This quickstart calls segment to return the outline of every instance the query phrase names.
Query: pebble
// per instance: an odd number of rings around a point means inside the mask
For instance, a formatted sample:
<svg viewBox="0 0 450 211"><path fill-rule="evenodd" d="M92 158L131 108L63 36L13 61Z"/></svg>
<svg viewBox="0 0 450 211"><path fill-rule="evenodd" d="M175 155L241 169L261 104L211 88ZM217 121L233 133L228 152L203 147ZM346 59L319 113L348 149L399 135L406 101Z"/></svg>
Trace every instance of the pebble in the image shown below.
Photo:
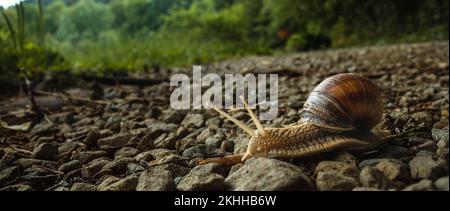
<svg viewBox="0 0 450 211"><path fill-rule="evenodd" d="M132 134L128 133L118 133L118 134L108 137L99 139L98 142L98 146L103 147L103 146L110 147L122 147L128 144L128 142L133 136Z"/></svg>
<svg viewBox="0 0 450 211"><path fill-rule="evenodd" d="M409 169L408 165L400 161L389 160L387 160L389 159L383 160L376 165L376 168L388 179L392 181L399 180L408 180L410 176Z"/></svg>
<svg viewBox="0 0 450 211"><path fill-rule="evenodd" d="M74 183L71 188L70 191L85 192L90 192L95 191L97 190L96 186L90 184L84 183Z"/></svg>
<svg viewBox="0 0 450 211"><path fill-rule="evenodd" d="M430 191L434 190L433 183L433 181L426 179L424 179L416 183L410 185L403 189L403 191Z"/></svg>
<svg viewBox="0 0 450 211"><path fill-rule="evenodd" d="M439 179L434 182L434 186L435 186L437 190L444 191L449 191L449 177L447 176L445 177L443 177Z"/></svg>
<svg viewBox="0 0 450 211"><path fill-rule="evenodd" d="M394 186L393 185L377 168L367 166L362 169L359 176L359 180L363 187L374 188L385 190L386 190Z"/></svg>
<svg viewBox="0 0 450 211"><path fill-rule="evenodd" d="M33 150L33 158L47 160L55 160L57 155L58 155L58 148L52 144L48 143L44 143L39 145Z"/></svg>
<svg viewBox="0 0 450 211"><path fill-rule="evenodd" d="M104 158L98 158L83 166L83 167L81 170L81 174L83 178L89 179L91 178L97 173L106 165L110 162L110 161Z"/></svg>
<svg viewBox="0 0 450 211"><path fill-rule="evenodd" d="M136 188L137 191L171 191L175 190L175 187L174 178L171 172L167 170L161 170L156 168L152 168L141 173L140 178L139 176L138 184Z"/></svg>
<svg viewBox="0 0 450 211"><path fill-rule="evenodd" d="M119 116L113 116L109 117L104 126L104 128L109 129L115 132L116 132L120 131L121 127L121 122L122 118Z"/></svg>
<svg viewBox="0 0 450 211"><path fill-rule="evenodd" d="M118 150L114 153L114 157L115 159L122 158L128 158L135 157L139 152L136 148L128 147L124 147Z"/></svg>
<svg viewBox="0 0 450 211"><path fill-rule="evenodd" d="M230 190L239 191L271 191L294 190L312 190L314 186L311 180L303 172L299 167L279 160L261 157L259 158L253 158L245 162L245 164L228 176L225 180L226 185L228 186Z"/></svg>
<svg viewBox="0 0 450 211"><path fill-rule="evenodd" d="M224 176L226 176L228 173L225 168L221 165L216 163L208 163L210 164L199 165L193 168L190 172L191 173L198 173L196 174L203 173L211 173L218 174Z"/></svg>
<svg viewBox="0 0 450 211"><path fill-rule="evenodd" d="M316 183L317 189L321 191L349 191L358 186L359 185L357 181L352 177L346 176L337 172L319 172L317 176Z"/></svg>
<svg viewBox="0 0 450 211"><path fill-rule="evenodd" d="M203 126L204 126L205 121L203 116L204 115L200 114L189 113L183 120L180 124L181 126L190 127L200 128Z"/></svg>
<svg viewBox="0 0 450 211"><path fill-rule="evenodd" d="M413 159L409 162L410 170L411 177L414 179L428 179L435 178L440 175L442 169L441 168L439 164L430 156L418 156Z"/></svg>
<svg viewBox="0 0 450 211"><path fill-rule="evenodd" d="M92 147L97 145L98 140L101 136L101 135L98 129L94 130L93 130L88 133L86 137L83 141L83 143L87 145L88 147Z"/></svg>
<svg viewBox="0 0 450 211"><path fill-rule="evenodd" d="M100 150L96 151L91 151L79 152L81 153L77 154L76 159L77 159L83 164L87 163L95 159L103 157L105 157L109 154L107 152Z"/></svg>
<svg viewBox="0 0 450 211"><path fill-rule="evenodd" d="M183 151L182 156L183 157L187 158L202 157L209 156L211 153L210 149L208 146L204 145L200 144L202 145L197 145L189 148Z"/></svg>
<svg viewBox="0 0 450 211"><path fill-rule="evenodd" d="M131 163L135 162L137 161L133 158L119 158L110 162L104 166L103 166L102 170L106 170L107 169L111 170L112 173L116 175L121 175L125 173L126 173L128 164Z"/></svg>
<svg viewBox="0 0 450 211"><path fill-rule="evenodd" d="M182 178L178 183L177 185L177 189L181 191L222 191L225 189L224 178L222 175L217 174L213 173L197 172L193 171L195 172L190 173Z"/></svg>
<svg viewBox="0 0 450 211"><path fill-rule="evenodd" d="M81 168L82 166L81 162L77 160L73 160L71 161L70 161L61 165L58 169L58 171L60 171L66 174L69 172L76 170Z"/></svg>
<svg viewBox="0 0 450 211"><path fill-rule="evenodd" d="M443 140L447 142L448 144L449 140L449 131L448 127L447 129L438 129L434 128L433 130L432 128L432 136L435 141L439 141Z"/></svg>
<svg viewBox="0 0 450 211"><path fill-rule="evenodd" d="M20 158L14 162L14 165L16 165L22 169L26 169L34 165L47 166L47 167L56 168L58 164L56 162L52 161L41 160L32 158Z"/></svg>
<svg viewBox="0 0 450 211"><path fill-rule="evenodd" d="M127 165L127 169L126 174L128 175L132 175L137 174L145 170L145 168L140 165L133 163L128 163Z"/></svg>
<svg viewBox="0 0 450 211"><path fill-rule="evenodd" d="M0 172L0 186L5 185L6 183L11 181L15 179L20 175L20 171L18 167L9 167Z"/></svg>
<svg viewBox="0 0 450 211"><path fill-rule="evenodd" d="M359 172L358 167L354 164L342 162L330 161L322 161L316 166L315 170L316 174L320 173L321 172L328 172L337 174L341 174L345 176L356 177L358 177Z"/></svg>
<svg viewBox="0 0 450 211"><path fill-rule="evenodd" d="M135 191L139 180L137 176L130 176L122 179L111 176L109 177L108 177L99 184L97 188L98 191Z"/></svg>

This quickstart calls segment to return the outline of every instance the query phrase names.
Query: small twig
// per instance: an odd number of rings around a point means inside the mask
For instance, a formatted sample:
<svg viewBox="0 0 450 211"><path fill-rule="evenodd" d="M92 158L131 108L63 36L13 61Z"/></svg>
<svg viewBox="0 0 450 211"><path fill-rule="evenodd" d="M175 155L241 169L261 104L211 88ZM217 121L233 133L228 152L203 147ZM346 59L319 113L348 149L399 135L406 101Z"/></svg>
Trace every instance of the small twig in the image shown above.
<svg viewBox="0 0 450 211"><path fill-rule="evenodd" d="M28 150L18 148L8 143L5 143L7 146L16 151L31 155L34 153Z"/></svg>
<svg viewBox="0 0 450 211"><path fill-rule="evenodd" d="M33 167L35 167L43 169L51 172L58 175L64 175L64 173L60 171L54 170L50 168L38 165L33 165Z"/></svg>
<svg viewBox="0 0 450 211"><path fill-rule="evenodd" d="M414 128L416 129L411 129L400 133L388 136L382 138L383 142L384 142L400 138L410 137L410 134L421 134L425 132L423 130L426 128Z"/></svg>
<svg viewBox="0 0 450 211"><path fill-rule="evenodd" d="M54 124L49 118L47 115L44 115L44 118L52 127Z"/></svg>

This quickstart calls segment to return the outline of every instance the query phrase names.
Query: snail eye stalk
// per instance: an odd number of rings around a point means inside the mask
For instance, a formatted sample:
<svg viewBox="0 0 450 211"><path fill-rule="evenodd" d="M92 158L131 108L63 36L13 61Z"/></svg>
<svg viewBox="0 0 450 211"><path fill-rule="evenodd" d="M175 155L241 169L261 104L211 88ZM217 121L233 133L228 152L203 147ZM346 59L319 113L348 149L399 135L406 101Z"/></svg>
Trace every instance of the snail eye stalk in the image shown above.
<svg viewBox="0 0 450 211"><path fill-rule="evenodd" d="M213 105L207 104L207 106L218 112L220 114L231 121L243 130L248 134L253 137L255 133L255 131L240 121L235 118L231 116L225 112L214 106Z"/></svg>

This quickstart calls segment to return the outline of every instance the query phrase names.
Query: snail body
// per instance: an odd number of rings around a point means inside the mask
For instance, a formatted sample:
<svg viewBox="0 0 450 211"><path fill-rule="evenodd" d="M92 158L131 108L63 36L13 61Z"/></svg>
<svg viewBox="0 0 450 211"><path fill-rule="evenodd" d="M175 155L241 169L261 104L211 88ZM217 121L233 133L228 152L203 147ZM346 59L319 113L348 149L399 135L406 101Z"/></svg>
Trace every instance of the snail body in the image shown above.
<svg viewBox="0 0 450 211"><path fill-rule="evenodd" d="M230 160L236 161L238 157L242 161L252 157L259 156L285 158L298 158L345 148L355 147L367 145L376 140L379 140L377 136L372 133L371 129L379 123L382 117L383 109L381 91L371 80L355 74L344 73L332 76L326 79L313 89L305 103L301 113L301 119L299 124L283 128L264 128L254 114L249 108L246 102L241 98L244 104L257 128L257 130L252 130L242 123L217 108L212 108L232 121L251 136L246 152L242 155L238 155L230 156ZM222 158L218 158L206 159L203 163L226 161L226 157Z"/></svg>

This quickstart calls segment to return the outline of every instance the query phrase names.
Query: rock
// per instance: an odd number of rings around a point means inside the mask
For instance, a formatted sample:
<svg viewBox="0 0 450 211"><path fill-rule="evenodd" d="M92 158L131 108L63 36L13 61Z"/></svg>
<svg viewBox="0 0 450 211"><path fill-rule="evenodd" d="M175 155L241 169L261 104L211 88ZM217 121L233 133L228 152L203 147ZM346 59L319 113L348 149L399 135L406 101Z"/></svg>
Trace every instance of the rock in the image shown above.
<svg viewBox="0 0 450 211"><path fill-rule="evenodd" d="M190 172L191 173L198 173L196 174L205 173L213 173L221 175L225 177L227 174L227 172L225 168L219 164L215 163L208 163L210 164L200 165L199 165L193 168Z"/></svg>
<svg viewBox="0 0 450 211"><path fill-rule="evenodd" d="M182 178L181 181L178 182L177 189L181 191L221 191L225 190L224 177L218 174L212 173L207 173L197 172L193 171L195 172L190 173Z"/></svg>
<svg viewBox="0 0 450 211"><path fill-rule="evenodd" d="M41 159L46 160L55 160L57 155L58 155L58 148L52 144L46 143L44 143L35 148L35 149L33 152L33 158Z"/></svg>
<svg viewBox="0 0 450 211"><path fill-rule="evenodd" d="M435 186L437 190L444 191L449 191L449 177L447 176L445 177L443 177L439 179L434 182L434 186Z"/></svg>
<svg viewBox="0 0 450 211"><path fill-rule="evenodd" d="M241 134L236 137L235 136L234 143L234 154L241 154L246 152L249 141L250 140L247 135L243 134Z"/></svg>
<svg viewBox="0 0 450 211"><path fill-rule="evenodd" d="M0 186L2 186L11 181L15 179L20 176L20 171L18 167L9 167L0 172Z"/></svg>
<svg viewBox="0 0 450 211"><path fill-rule="evenodd" d="M121 117L119 116L112 116L110 117L109 117L104 126L104 128L109 129L115 132L116 132L120 131L121 127Z"/></svg>
<svg viewBox="0 0 450 211"><path fill-rule="evenodd" d="M379 162L387 160L388 161L397 162L400 160L394 159L378 158L376 159L368 159L364 160L359 164L359 168L362 169L365 167L370 166L376 166Z"/></svg>
<svg viewBox="0 0 450 211"><path fill-rule="evenodd" d="M219 136L221 135L220 133L216 133L216 130L211 128L204 128L199 130L201 130L201 131L196 138L197 140L196 142L200 144L205 144L205 143L207 139L215 136ZM218 147L221 145L217 146Z"/></svg>
<svg viewBox="0 0 450 211"><path fill-rule="evenodd" d="M30 132L30 134L35 135L43 136L52 134L57 132L58 130L58 129L55 125L51 125L46 122L35 125L35 126Z"/></svg>
<svg viewBox="0 0 450 211"><path fill-rule="evenodd" d="M356 177L358 176L359 172L358 167L353 164L341 162L331 161L322 161L316 166L315 170L316 174L320 173L321 172L328 172L337 174L341 174L345 176Z"/></svg>
<svg viewBox="0 0 450 211"><path fill-rule="evenodd" d="M221 147L222 142L225 138L225 136L223 134L219 133L212 136L207 137L205 141L204 142L206 145L207 146L211 148L217 148ZM231 143L233 142L228 142ZM225 148L224 150L226 150ZM232 151L231 149L230 151Z"/></svg>
<svg viewBox="0 0 450 211"><path fill-rule="evenodd" d="M180 156L176 154L171 154L167 156L157 160L152 161L151 164L152 166L156 166L165 164L172 163L181 165L185 166L187 165L186 163L187 161Z"/></svg>
<svg viewBox="0 0 450 211"><path fill-rule="evenodd" d="M189 148L183 151L182 156L183 157L188 158L203 157L211 155L211 151L210 148L205 145L201 144Z"/></svg>
<svg viewBox="0 0 450 211"><path fill-rule="evenodd" d="M216 129L220 128L222 123L222 119L218 117L214 117L212 118L208 118L210 119L206 120L206 126L210 128Z"/></svg>
<svg viewBox="0 0 450 211"><path fill-rule="evenodd" d="M33 166L34 165L45 166L53 168L56 168L58 164L56 162L50 161L42 160L31 158L21 158L14 162L14 165L16 165L20 167L22 169L26 169Z"/></svg>
<svg viewBox="0 0 450 211"><path fill-rule="evenodd" d="M137 148L140 151L146 151L154 149L154 135L153 133L149 133L140 139L138 143Z"/></svg>
<svg viewBox="0 0 450 211"><path fill-rule="evenodd" d="M260 157L262 158L254 158L246 161L244 165L235 171L226 178L225 181L230 190L241 191L271 191L294 190L313 190L313 185L311 181L302 171L299 167L279 160Z"/></svg>
<svg viewBox="0 0 450 211"><path fill-rule="evenodd" d="M35 191L30 185L26 184L18 183L20 184L17 184L5 187L0 189L0 192L5 191L6 191L13 192L11 191L17 192L34 191Z"/></svg>
<svg viewBox="0 0 450 211"><path fill-rule="evenodd" d="M161 149L175 149L175 145L177 140L176 137L175 133L170 133L168 134L163 134L154 141L155 145L155 148Z"/></svg>
<svg viewBox="0 0 450 211"><path fill-rule="evenodd" d="M170 163L166 164L160 165L159 166L153 167L156 171L169 171L173 176L174 177L181 177L187 175L191 170L190 168L184 167L176 164Z"/></svg>
<svg viewBox="0 0 450 211"><path fill-rule="evenodd" d="M126 174L128 175L132 175L137 174L145 170L145 168L140 165L134 163L130 163L127 165L127 169Z"/></svg>
<svg viewBox="0 0 450 211"><path fill-rule="evenodd" d="M352 190L353 191L381 191L380 189L374 188L361 187L357 187Z"/></svg>
<svg viewBox="0 0 450 211"><path fill-rule="evenodd" d="M202 128L200 127L204 126L204 118L202 114L199 114L189 113L183 120L180 125L182 126L189 127Z"/></svg>
<svg viewBox="0 0 450 211"><path fill-rule="evenodd" d="M85 192L89 192L96 191L96 186L90 184L84 183L74 183L71 188L70 191Z"/></svg>
<svg viewBox="0 0 450 211"><path fill-rule="evenodd" d="M431 180L425 179L423 180L421 180L421 181L414 184L410 185L403 189L403 191L430 191L434 190L433 183Z"/></svg>
<svg viewBox="0 0 450 211"><path fill-rule="evenodd" d="M73 160L71 161L70 161L61 165L58 169L58 171L60 171L66 174L69 172L76 170L81 168L82 166L81 162L77 160Z"/></svg>
<svg viewBox="0 0 450 211"><path fill-rule="evenodd" d="M163 111L162 117L163 115L163 121L166 122L177 124L180 124L183 120L185 117L187 113L186 111L182 111L170 109Z"/></svg>
<svg viewBox="0 0 450 211"><path fill-rule="evenodd" d="M423 111L422 112L418 112L414 113L411 115L411 119L415 120L418 123L423 123L427 124L424 126L433 126L429 124L433 122L433 117L431 113Z"/></svg>
<svg viewBox="0 0 450 211"><path fill-rule="evenodd" d="M434 140L438 142L439 141L443 140L447 142L448 144L449 140L449 131L448 127L447 129L439 129L436 128L432 129L432 136Z"/></svg>
<svg viewBox="0 0 450 211"><path fill-rule="evenodd" d="M348 163L349 164L355 165L357 166L359 162L358 163L358 159L355 156L350 153L344 151L340 151L342 152L339 152L334 156L331 158L332 161Z"/></svg>
<svg viewBox="0 0 450 211"><path fill-rule="evenodd" d="M422 150L416 153L416 157L434 157L435 155L435 153L430 151L424 150Z"/></svg>
<svg viewBox="0 0 450 211"><path fill-rule="evenodd" d="M107 152L99 150L100 151L90 151L80 152L76 157L76 159L80 161L83 164L87 163L95 159L102 158L100 157L105 157L109 154Z"/></svg>
<svg viewBox="0 0 450 211"><path fill-rule="evenodd" d="M379 162L376 166L376 168L382 173L383 173L386 178L392 181L399 180L405 180L409 179L409 169L407 165L400 161L394 162L394 160L390 160L386 159Z"/></svg>
<svg viewBox="0 0 450 211"><path fill-rule="evenodd" d="M115 152L114 156L116 159L119 158L130 158L135 156L140 152L136 149L131 147L124 147Z"/></svg>
<svg viewBox="0 0 450 211"><path fill-rule="evenodd" d="M435 178L439 176L441 174L442 170L441 166L430 156L418 156L413 159L409 162L410 170L411 177L414 179L424 179Z"/></svg>
<svg viewBox="0 0 450 211"><path fill-rule="evenodd" d="M58 148L59 153L61 154L65 153L69 153L69 151L71 151L77 148L81 148L84 144L80 142L74 141L65 141L67 142L63 142Z"/></svg>
<svg viewBox="0 0 450 211"><path fill-rule="evenodd" d="M366 166L361 171L359 176L359 180L361 184L365 187L371 188L375 188L379 189L386 190L394 186L393 185L378 169L374 167Z"/></svg>
<svg viewBox="0 0 450 211"><path fill-rule="evenodd" d="M104 180L97 188L98 191L135 191L139 180L137 176L132 176L121 179L114 177L109 177Z"/></svg>
<svg viewBox="0 0 450 211"><path fill-rule="evenodd" d="M104 158L98 158L85 165L81 170L81 174L83 178L91 178L97 173L106 165L109 163L109 160L108 160Z"/></svg>
<svg viewBox="0 0 450 211"><path fill-rule="evenodd" d="M346 176L335 171L331 171L327 172L319 172L316 181L316 185L318 190L323 191L349 191L358 186L358 182L352 177Z"/></svg>
<svg viewBox="0 0 450 211"><path fill-rule="evenodd" d="M138 184L136 188L137 191L171 191L175 190L174 178L171 172L167 170L161 170L156 168L152 168L143 172L142 172L139 178Z"/></svg>
<svg viewBox="0 0 450 211"><path fill-rule="evenodd" d="M176 154L174 150L162 149L155 149L145 152L143 152L135 156L135 159L138 161L149 161L154 160L161 159L170 155Z"/></svg>
<svg viewBox="0 0 450 211"><path fill-rule="evenodd" d="M133 135L129 133L121 133L105 138L99 139L98 142L98 146L103 147L122 147L128 144L128 142L132 137Z"/></svg>
<svg viewBox="0 0 450 211"><path fill-rule="evenodd" d="M389 157L400 158L405 157L411 155L411 151L408 148L399 146L390 145L386 145L386 146L380 148L381 151L390 155Z"/></svg>
<svg viewBox="0 0 450 211"><path fill-rule="evenodd" d="M235 172L244 165L242 163L238 163L238 164L232 166L228 174L229 175L233 174Z"/></svg>
<svg viewBox="0 0 450 211"><path fill-rule="evenodd" d="M127 167L129 163L132 163L137 161L133 158L118 158L120 159L116 159L111 162L110 162L103 167L103 170L108 169L110 169L113 174L119 175L123 174L127 171Z"/></svg>
<svg viewBox="0 0 450 211"><path fill-rule="evenodd" d="M83 141L83 143L87 145L88 147L92 147L97 145L98 140L101 136L101 135L98 129L96 129L89 132L86 137Z"/></svg>
<svg viewBox="0 0 450 211"><path fill-rule="evenodd" d="M56 188L52 191L59 192L66 192L70 191L70 188L64 187L58 187Z"/></svg>

